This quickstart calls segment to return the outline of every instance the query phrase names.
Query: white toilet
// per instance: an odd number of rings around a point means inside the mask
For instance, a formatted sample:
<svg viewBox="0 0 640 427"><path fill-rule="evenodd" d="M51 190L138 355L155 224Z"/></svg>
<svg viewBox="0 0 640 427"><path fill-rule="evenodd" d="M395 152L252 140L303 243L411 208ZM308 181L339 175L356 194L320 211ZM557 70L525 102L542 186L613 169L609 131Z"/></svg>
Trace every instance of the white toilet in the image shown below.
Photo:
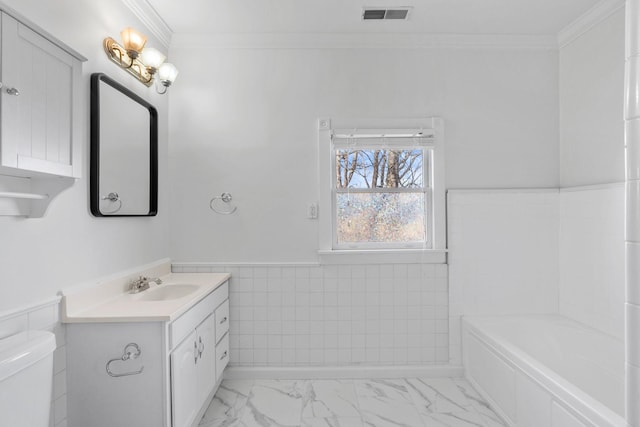
<svg viewBox="0 0 640 427"><path fill-rule="evenodd" d="M48 427L51 404L51 400L53 369L53 352L56 348L55 337L54 333L43 331L25 331L0 340L0 427Z"/></svg>

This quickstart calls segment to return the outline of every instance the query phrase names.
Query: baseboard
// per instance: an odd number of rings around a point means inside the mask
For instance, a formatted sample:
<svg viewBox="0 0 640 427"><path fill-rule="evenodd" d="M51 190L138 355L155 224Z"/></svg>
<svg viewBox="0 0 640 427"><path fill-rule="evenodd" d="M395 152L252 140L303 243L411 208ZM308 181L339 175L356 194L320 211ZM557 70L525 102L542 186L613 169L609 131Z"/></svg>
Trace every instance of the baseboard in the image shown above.
<svg viewBox="0 0 640 427"><path fill-rule="evenodd" d="M327 367L315 366L293 367L246 367L236 366L226 368L224 375L224 379L368 379L391 378L409 378L424 377L431 378L454 377L463 377L464 371L463 366L441 365L432 366L345 366Z"/></svg>

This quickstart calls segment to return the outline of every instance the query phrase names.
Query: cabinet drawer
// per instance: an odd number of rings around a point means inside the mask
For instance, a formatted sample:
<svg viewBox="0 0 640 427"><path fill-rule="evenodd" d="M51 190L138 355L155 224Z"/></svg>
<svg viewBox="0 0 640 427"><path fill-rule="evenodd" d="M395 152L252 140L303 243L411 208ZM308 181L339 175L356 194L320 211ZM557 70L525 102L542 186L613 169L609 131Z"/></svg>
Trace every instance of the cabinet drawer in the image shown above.
<svg viewBox="0 0 640 427"><path fill-rule="evenodd" d="M216 380L220 378L222 374L224 369L227 365L229 361L229 336L227 333L220 341L216 346Z"/></svg>
<svg viewBox="0 0 640 427"><path fill-rule="evenodd" d="M169 325L169 342L170 348L173 348L181 342L185 337L220 305L224 301L228 299L228 282L225 282L177 319Z"/></svg>
<svg viewBox="0 0 640 427"><path fill-rule="evenodd" d="M216 342L219 342L229 329L229 301L227 300L215 310L215 318L216 324L215 328L216 336Z"/></svg>

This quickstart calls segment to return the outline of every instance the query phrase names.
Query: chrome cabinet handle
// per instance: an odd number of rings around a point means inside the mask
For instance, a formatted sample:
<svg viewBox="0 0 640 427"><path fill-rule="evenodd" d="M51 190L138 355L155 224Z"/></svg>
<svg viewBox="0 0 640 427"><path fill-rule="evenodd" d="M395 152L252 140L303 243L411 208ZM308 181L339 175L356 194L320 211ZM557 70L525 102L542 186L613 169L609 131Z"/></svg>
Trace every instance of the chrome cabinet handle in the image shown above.
<svg viewBox="0 0 640 427"><path fill-rule="evenodd" d="M198 349L200 359L201 357L202 359L202 355L204 351L204 344L201 337L199 337L199 341L200 345Z"/></svg>
<svg viewBox="0 0 640 427"><path fill-rule="evenodd" d="M197 364L198 358L198 350L197 341L194 341L194 363Z"/></svg>
<svg viewBox="0 0 640 427"><path fill-rule="evenodd" d="M225 323L228 319L226 316L224 318L220 320L219 324L221 324Z"/></svg>
<svg viewBox="0 0 640 427"><path fill-rule="evenodd" d="M7 88L6 91L9 95L19 96L20 93L18 89L14 88Z"/></svg>
<svg viewBox="0 0 640 427"><path fill-rule="evenodd" d="M220 358L220 360L222 360L226 358L228 353L229 352L225 351Z"/></svg>

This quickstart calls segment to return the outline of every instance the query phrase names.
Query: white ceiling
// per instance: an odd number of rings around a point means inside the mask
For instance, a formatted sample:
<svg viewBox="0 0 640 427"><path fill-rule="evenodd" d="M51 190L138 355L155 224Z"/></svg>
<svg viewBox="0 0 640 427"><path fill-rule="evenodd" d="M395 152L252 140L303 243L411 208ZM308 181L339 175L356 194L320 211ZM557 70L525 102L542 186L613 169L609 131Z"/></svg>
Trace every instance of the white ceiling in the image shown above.
<svg viewBox="0 0 640 427"><path fill-rule="evenodd" d="M500 34L555 35L574 20L597 4L599 0L376 0L146 0L176 34L199 33L377 33ZM362 6L413 6L409 21L361 21Z"/></svg>

